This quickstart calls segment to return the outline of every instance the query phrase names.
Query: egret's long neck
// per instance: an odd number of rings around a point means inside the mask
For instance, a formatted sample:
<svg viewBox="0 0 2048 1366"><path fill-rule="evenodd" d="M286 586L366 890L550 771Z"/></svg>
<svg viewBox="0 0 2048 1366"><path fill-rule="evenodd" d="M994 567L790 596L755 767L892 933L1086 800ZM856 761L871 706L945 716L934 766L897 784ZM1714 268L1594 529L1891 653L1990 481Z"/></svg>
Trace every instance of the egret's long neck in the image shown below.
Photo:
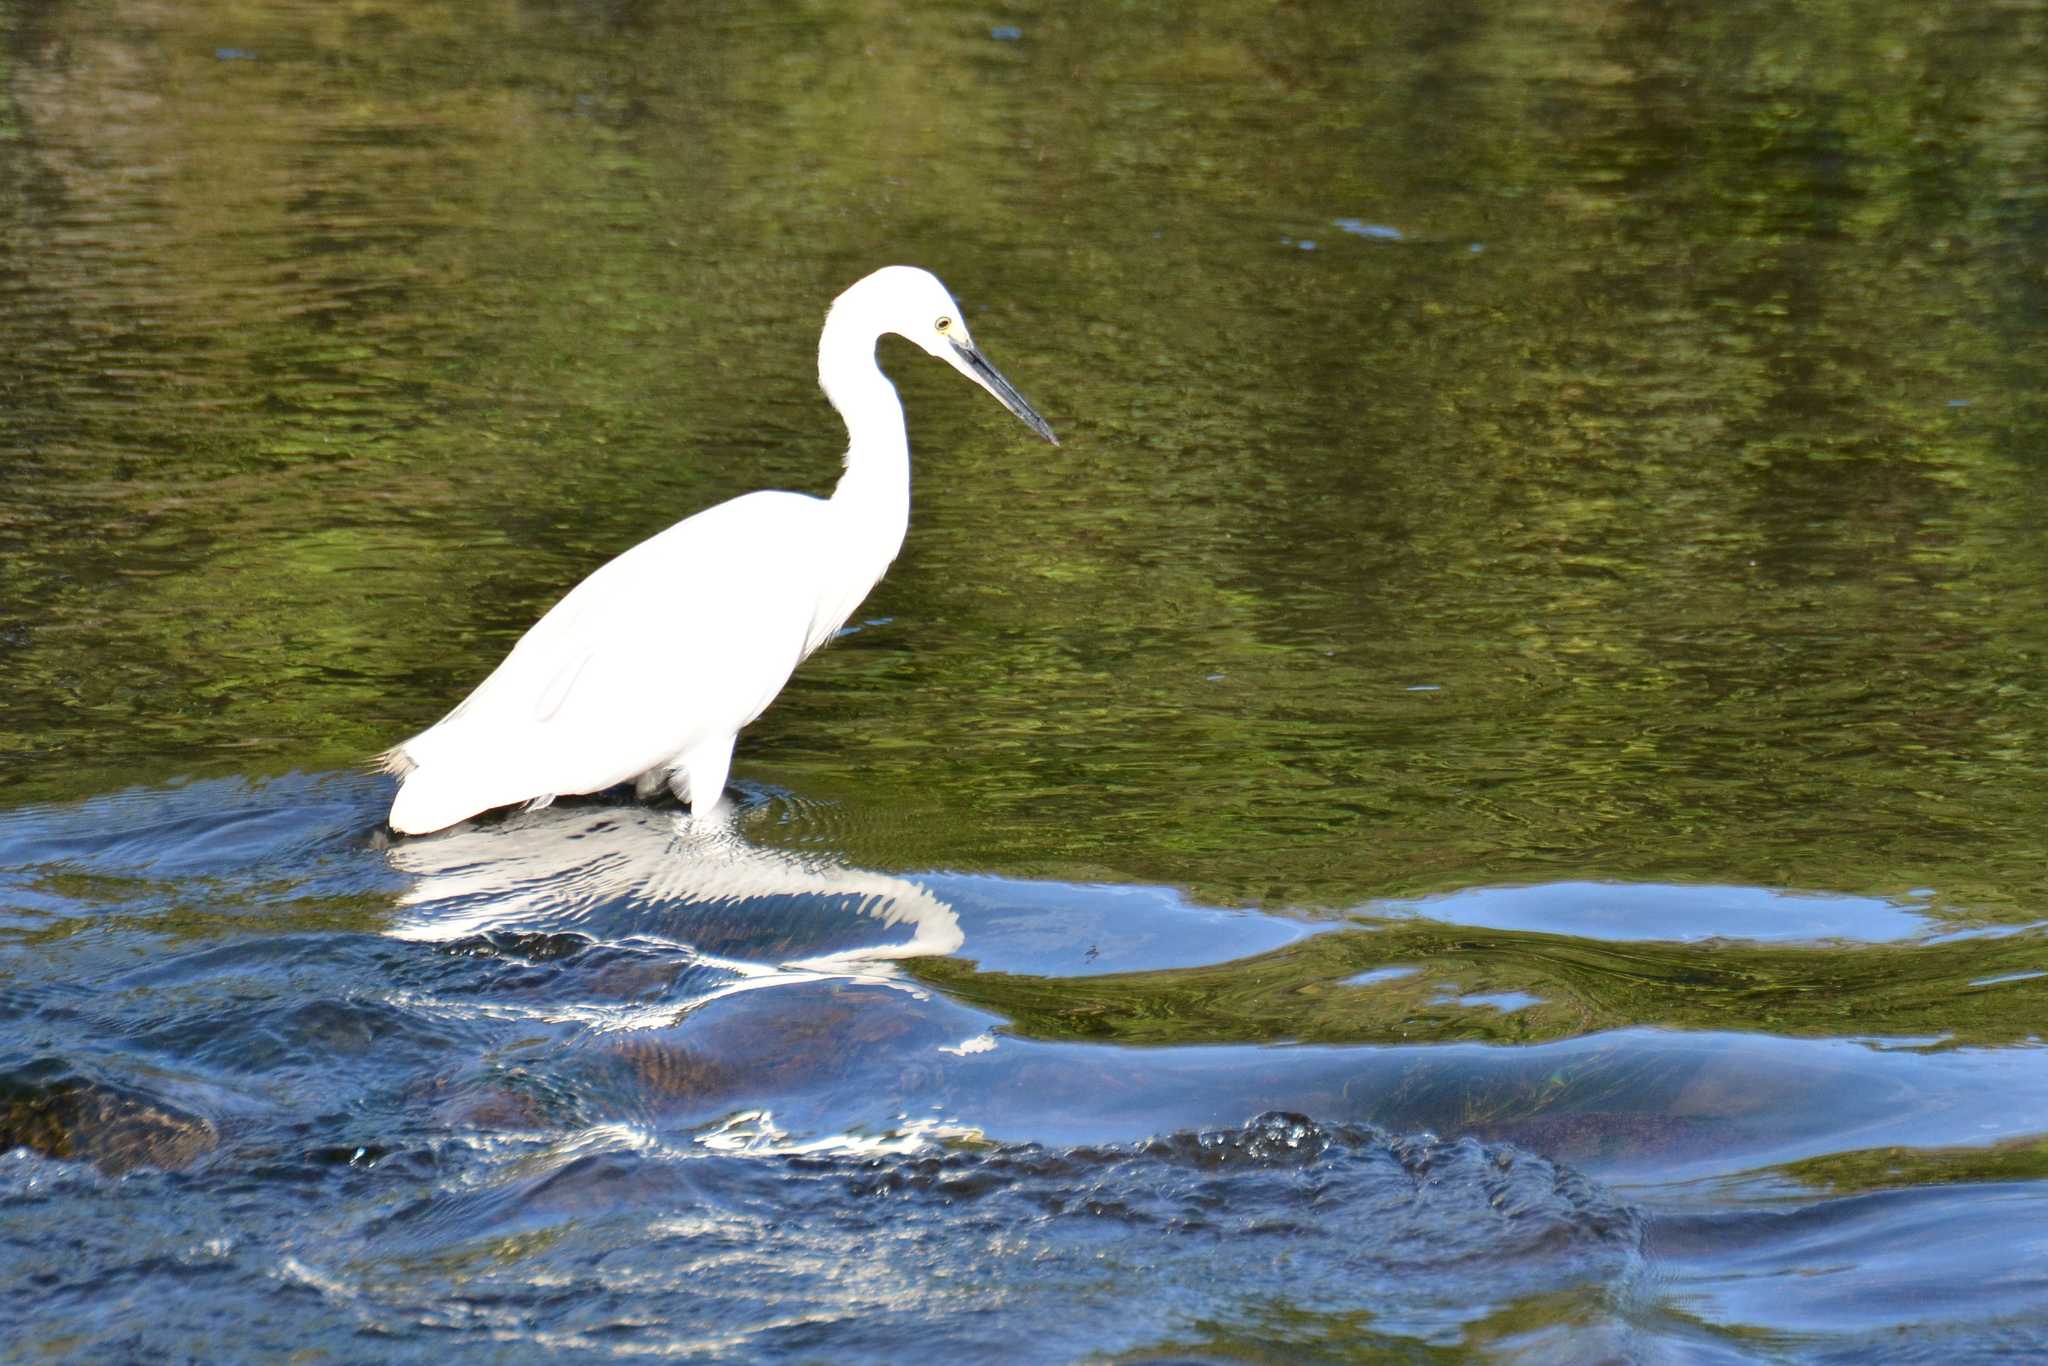
<svg viewBox="0 0 2048 1366"><path fill-rule="evenodd" d="M875 361L875 329L847 310L836 309L828 316L819 347L819 374L822 388L849 428L846 469L831 499L834 510L875 537L885 565L893 557L907 528L909 504L909 453L902 406L895 390Z"/></svg>

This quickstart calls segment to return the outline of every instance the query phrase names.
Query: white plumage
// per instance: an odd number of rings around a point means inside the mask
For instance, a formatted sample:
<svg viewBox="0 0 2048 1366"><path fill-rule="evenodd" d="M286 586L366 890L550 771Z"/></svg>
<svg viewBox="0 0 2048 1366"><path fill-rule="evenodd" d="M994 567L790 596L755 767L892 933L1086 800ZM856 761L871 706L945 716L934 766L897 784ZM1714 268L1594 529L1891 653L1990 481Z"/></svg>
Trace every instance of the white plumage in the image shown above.
<svg viewBox="0 0 2048 1366"><path fill-rule="evenodd" d="M926 271L896 265L869 275L839 295L828 314L819 345L819 382L850 430L845 473L829 500L775 490L750 493L698 513L625 552L585 578L525 634L498 668L443 720L383 755L384 766L402 779L388 820L399 833L426 833L500 806L604 789L632 780L643 798L667 786L699 816L720 805L736 733L763 712L800 662L841 627L894 559L908 526L909 450L900 400L875 361L875 344L884 332L902 335L986 388L1045 439L1057 441L1047 424L978 352L946 287Z"/></svg>

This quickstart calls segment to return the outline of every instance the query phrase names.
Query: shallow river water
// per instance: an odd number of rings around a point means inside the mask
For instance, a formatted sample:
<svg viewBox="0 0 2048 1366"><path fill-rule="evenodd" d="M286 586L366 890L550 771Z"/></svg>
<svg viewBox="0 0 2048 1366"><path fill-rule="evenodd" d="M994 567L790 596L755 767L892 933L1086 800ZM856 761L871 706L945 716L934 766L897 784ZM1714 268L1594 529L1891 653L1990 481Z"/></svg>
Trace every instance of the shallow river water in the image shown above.
<svg viewBox="0 0 2048 1366"><path fill-rule="evenodd" d="M333 5L0 0L0 1331L18 1358L524 1359L536 1354L807 1360L1958 1360L2048 1352L2048 166L2048 5L1670 4L696 7L618 0ZM896 259L946 277L987 351L1062 434L1054 449L901 342L881 349L908 407L916 485L905 553L854 621L740 740L728 823L605 796L396 840L372 755L442 715L580 574L692 510L757 486L827 490L844 439L813 383L817 323L837 289Z"/></svg>

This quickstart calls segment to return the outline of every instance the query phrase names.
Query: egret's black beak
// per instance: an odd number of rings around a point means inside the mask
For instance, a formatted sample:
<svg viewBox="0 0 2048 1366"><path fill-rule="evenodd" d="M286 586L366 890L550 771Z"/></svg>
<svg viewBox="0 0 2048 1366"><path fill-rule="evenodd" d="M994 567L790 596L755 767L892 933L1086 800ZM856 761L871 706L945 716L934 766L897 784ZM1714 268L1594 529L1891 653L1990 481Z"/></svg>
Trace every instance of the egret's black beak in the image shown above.
<svg viewBox="0 0 2048 1366"><path fill-rule="evenodd" d="M1014 414L1039 435L1055 446L1060 443L1050 427L1004 376L994 368L975 346L954 341L952 346L964 367Z"/></svg>

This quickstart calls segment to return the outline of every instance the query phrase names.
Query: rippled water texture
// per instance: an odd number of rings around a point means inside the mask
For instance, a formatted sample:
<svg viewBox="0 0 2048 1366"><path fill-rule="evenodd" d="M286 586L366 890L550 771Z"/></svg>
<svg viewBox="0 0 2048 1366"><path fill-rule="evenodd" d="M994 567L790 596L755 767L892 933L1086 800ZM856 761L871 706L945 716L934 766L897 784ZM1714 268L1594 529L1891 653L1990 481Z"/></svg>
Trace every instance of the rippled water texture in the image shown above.
<svg viewBox="0 0 2048 1366"><path fill-rule="evenodd" d="M2048 1352L2048 190L2048 10L2037 0L1943 10L1893 3L1566 6L712 7L648 3L0 4L0 1328L12 1356L69 1358L525 1359L535 1352L807 1360L1961 1360ZM693 509L754 487L828 488L842 440L812 381L816 327L833 292L892 259L930 265L1065 444L1038 446L983 396L896 342L881 350L909 408L917 486L906 552L850 628L740 741L731 823L600 798L393 841L369 756L441 715L581 573Z"/></svg>

